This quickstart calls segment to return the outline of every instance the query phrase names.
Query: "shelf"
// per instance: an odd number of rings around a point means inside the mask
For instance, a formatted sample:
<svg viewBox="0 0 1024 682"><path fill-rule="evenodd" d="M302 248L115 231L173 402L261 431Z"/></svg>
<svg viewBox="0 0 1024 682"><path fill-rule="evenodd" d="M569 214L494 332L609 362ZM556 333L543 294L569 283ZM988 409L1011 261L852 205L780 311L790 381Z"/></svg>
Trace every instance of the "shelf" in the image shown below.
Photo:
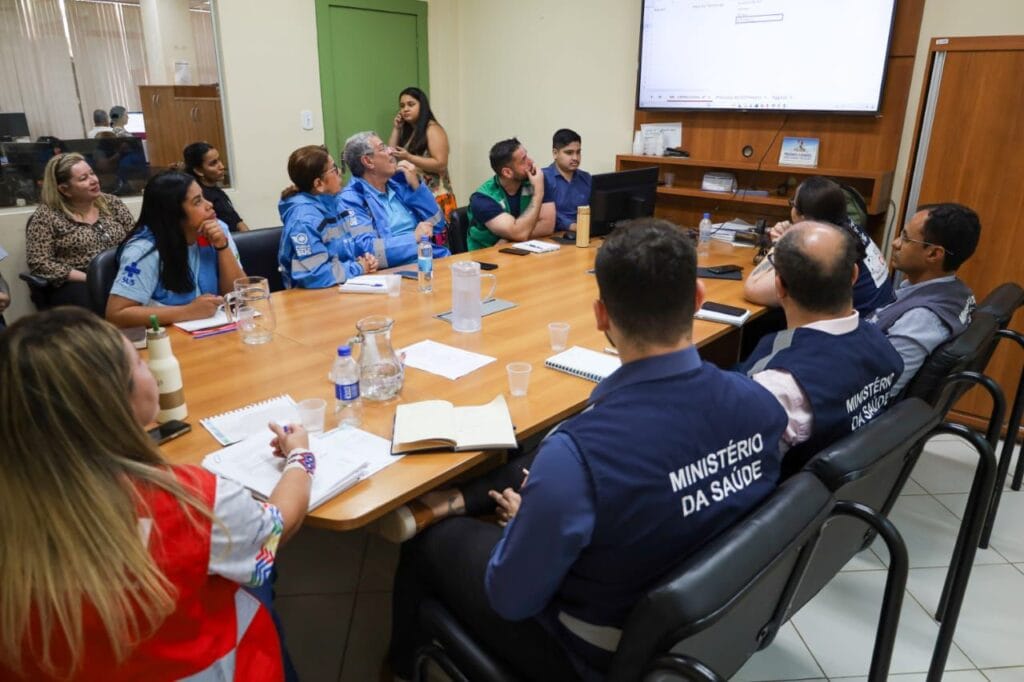
<svg viewBox="0 0 1024 682"><path fill-rule="evenodd" d="M656 192L660 195L691 197L714 200L721 202L743 203L761 205L788 207L788 198L776 196L744 196L742 190L737 192L715 192L683 187L675 187L659 186Z"/></svg>
<svg viewBox="0 0 1024 682"><path fill-rule="evenodd" d="M754 171L777 173L786 173L796 175L812 175L833 176L843 178L857 178L870 179L878 181L888 175L892 175L892 171L869 171L832 168L793 166L784 166L766 163L761 165L759 170L756 162L740 161L702 160L684 157L619 155L616 160L632 164L664 165L687 166L705 168L715 168L731 170Z"/></svg>

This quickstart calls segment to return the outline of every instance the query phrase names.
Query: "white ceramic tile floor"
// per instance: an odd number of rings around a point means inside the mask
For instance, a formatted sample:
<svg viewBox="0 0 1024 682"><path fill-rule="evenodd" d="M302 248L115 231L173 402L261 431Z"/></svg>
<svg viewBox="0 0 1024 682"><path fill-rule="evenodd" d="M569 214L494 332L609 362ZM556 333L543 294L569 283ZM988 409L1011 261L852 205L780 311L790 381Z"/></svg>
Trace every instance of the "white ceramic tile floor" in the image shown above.
<svg viewBox="0 0 1024 682"><path fill-rule="evenodd" d="M335 533L306 528L282 552L279 606L293 658L304 682L376 681L388 638L391 583L398 549L365 532ZM976 461L959 438L941 435L929 444L891 515L908 544L912 569L903 608L890 678L895 682L924 681L938 627L930 616L939 595ZM768 649L755 655L733 678L742 682L839 680L859 682L867 672L887 560L887 549L880 543L854 558L837 578L795 616ZM979 551L943 680L950 682L1024 682L1024 495L1005 491L990 550Z"/></svg>

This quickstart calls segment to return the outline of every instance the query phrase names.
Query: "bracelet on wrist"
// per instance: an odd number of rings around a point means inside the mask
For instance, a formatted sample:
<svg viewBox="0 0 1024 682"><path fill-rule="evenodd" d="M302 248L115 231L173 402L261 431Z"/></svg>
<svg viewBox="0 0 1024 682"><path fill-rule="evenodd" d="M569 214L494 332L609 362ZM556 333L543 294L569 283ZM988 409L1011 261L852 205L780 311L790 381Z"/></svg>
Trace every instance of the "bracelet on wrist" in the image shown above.
<svg viewBox="0 0 1024 682"><path fill-rule="evenodd" d="M312 452L299 448L295 448L289 453L283 472L286 472L291 469L303 469L310 477L314 476L316 468L316 460L315 456Z"/></svg>
<svg viewBox="0 0 1024 682"><path fill-rule="evenodd" d="M223 246L218 247L214 246L215 251L222 251L228 248L229 246L230 245L226 242Z"/></svg>

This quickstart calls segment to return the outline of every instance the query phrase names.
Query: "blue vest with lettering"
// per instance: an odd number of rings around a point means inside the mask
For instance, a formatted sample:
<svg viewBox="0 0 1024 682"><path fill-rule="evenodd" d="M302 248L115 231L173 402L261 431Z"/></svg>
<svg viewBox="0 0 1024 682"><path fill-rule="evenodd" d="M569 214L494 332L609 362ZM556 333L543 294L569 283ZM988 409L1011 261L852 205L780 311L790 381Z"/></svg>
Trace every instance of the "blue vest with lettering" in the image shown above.
<svg viewBox="0 0 1024 682"><path fill-rule="evenodd" d="M788 371L806 395L813 417L811 438L786 452L782 475L787 476L799 470L814 454L873 419L887 407L891 388L904 369L902 360L885 336L875 325L861 318L856 329L845 334L837 335L806 328L788 329L762 338L751 355L738 369L750 375L768 369Z"/></svg>
<svg viewBox="0 0 1024 682"><path fill-rule="evenodd" d="M574 440L592 480L596 515L591 541L576 560L549 609L557 620L559 611L592 625L621 627L634 604L653 583L690 553L741 518L778 486L780 460L777 447L788 419L772 394L748 378L703 362L695 369L628 383L596 397L592 408L566 421L558 429ZM562 638L572 650L590 659L594 650L560 626ZM634 372L641 363L658 362L658 357L627 364Z"/></svg>
<svg viewBox="0 0 1024 682"><path fill-rule="evenodd" d="M951 336L958 336L967 327L975 304L974 292L958 278L946 281L936 280L907 293L906 289L897 289L897 301L878 310L871 320L885 333L901 317L912 309L924 307L934 314L949 328Z"/></svg>

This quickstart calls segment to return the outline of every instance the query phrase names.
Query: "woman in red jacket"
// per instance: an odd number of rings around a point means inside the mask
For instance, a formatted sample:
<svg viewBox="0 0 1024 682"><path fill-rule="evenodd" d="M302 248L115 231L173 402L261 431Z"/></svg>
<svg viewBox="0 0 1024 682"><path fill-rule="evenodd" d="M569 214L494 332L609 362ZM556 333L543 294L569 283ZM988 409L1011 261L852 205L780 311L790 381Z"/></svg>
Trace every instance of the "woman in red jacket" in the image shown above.
<svg viewBox="0 0 1024 682"><path fill-rule="evenodd" d="M257 587L269 580L278 544L299 528L305 514L315 462L304 430L273 427L275 450L289 459L268 503L256 501L244 488L198 467L168 465L144 428L158 412L157 382L134 348L115 328L84 309L61 307L17 321L0 338L0 499L4 500L4 523L0 525L0 673L1 679L177 679L203 673L219 679L280 680L284 676L280 640L268 609L244 586Z"/></svg>

